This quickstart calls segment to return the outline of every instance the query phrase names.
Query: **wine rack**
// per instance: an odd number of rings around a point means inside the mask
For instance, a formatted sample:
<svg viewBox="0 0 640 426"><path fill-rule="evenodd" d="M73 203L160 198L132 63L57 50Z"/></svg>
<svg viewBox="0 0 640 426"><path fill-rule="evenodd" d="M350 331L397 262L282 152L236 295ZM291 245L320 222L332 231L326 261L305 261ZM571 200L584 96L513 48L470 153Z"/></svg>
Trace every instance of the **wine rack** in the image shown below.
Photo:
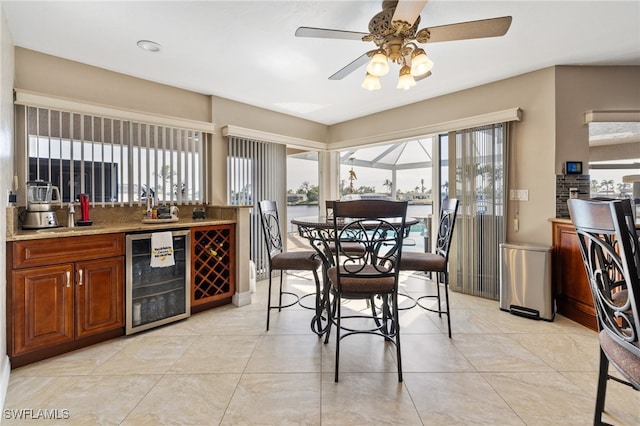
<svg viewBox="0 0 640 426"><path fill-rule="evenodd" d="M192 256L192 285L191 304L192 312L195 312L231 302L231 298L235 290L235 225L230 224L191 228Z"/></svg>

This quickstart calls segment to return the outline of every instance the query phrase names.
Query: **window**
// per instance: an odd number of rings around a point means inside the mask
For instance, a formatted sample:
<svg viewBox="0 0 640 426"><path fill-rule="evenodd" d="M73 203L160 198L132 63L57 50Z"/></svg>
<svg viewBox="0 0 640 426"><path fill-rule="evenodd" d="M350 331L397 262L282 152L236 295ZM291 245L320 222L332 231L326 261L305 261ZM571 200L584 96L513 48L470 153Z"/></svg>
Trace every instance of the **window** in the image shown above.
<svg viewBox="0 0 640 426"><path fill-rule="evenodd" d="M624 177L640 174L640 158L632 158L625 160L599 161L589 163L590 187L590 196L595 197L618 198L622 199L627 198L634 198L634 183Z"/></svg>
<svg viewBox="0 0 640 426"><path fill-rule="evenodd" d="M27 181L39 180L49 181L58 187L63 202L75 201L79 194L88 194L93 203L129 204L140 203L150 194L159 203L195 204L203 202L203 186L204 172L203 165L205 140L211 136L201 131L50 109L18 105L17 112L18 121L24 124L25 146L24 158L28 159L24 167L24 175Z"/></svg>

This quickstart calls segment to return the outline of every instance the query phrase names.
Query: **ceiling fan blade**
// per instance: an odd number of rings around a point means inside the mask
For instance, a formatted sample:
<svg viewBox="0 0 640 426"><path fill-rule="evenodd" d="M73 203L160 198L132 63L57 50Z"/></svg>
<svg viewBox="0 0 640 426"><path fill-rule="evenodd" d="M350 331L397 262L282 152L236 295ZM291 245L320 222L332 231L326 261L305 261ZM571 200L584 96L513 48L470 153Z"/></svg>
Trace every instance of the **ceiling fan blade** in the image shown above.
<svg viewBox="0 0 640 426"><path fill-rule="evenodd" d="M394 12L392 19L392 21L402 21L407 22L411 25L413 25L425 7L428 0L399 0Z"/></svg>
<svg viewBox="0 0 640 426"><path fill-rule="evenodd" d="M439 42L501 36L507 33L512 21L512 16L504 16L506 17L493 18L446 25L428 28L430 35L428 39L428 43ZM416 40L421 42L420 33L424 30L420 30L416 35Z"/></svg>
<svg viewBox="0 0 640 426"><path fill-rule="evenodd" d="M368 33L349 31L330 29L321 28L305 27L300 27L296 30L295 35L297 37L330 38L337 39L358 40L361 41L363 36L368 35Z"/></svg>
<svg viewBox="0 0 640 426"><path fill-rule="evenodd" d="M329 80L340 80L347 76L365 64L369 61L369 52L362 55L347 65L331 76L330 75Z"/></svg>

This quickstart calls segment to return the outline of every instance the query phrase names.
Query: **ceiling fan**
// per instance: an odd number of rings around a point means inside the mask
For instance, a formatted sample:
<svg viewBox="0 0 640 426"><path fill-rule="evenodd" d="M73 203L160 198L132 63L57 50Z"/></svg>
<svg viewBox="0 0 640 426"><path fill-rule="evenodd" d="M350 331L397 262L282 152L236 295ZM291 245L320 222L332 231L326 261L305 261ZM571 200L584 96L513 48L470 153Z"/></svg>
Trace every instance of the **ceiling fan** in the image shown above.
<svg viewBox="0 0 640 426"><path fill-rule="evenodd" d="M416 85L416 81L430 76L433 63L418 44L501 36L507 33L513 17L508 16L450 24L427 28L418 29L421 13L428 0L384 0L382 4L382 11L376 14L369 22L369 33L310 27L299 27L294 34L298 37L331 38L336 39L358 40L375 43L376 49L368 51L329 77L330 80L340 80L368 62L367 73L362 87L369 90L380 90L380 77L389 72L389 61L401 65L397 88L408 89Z"/></svg>

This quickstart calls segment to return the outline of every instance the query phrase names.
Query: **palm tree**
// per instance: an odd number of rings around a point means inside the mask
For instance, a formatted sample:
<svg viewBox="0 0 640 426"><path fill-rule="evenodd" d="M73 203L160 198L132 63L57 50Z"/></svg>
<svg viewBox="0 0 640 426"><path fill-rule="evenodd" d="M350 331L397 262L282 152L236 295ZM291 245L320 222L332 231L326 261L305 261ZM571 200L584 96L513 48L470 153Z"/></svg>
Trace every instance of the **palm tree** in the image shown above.
<svg viewBox="0 0 640 426"><path fill-rule="evenodd" d="M608 179L610 180L602 180L601 183L601 188L603 188L605 190L606 194L609 194L614 187L614 183L613 179Z"/></svg>
<svg viewBox="0 0 640 426"><path fill-rule="evenodd" d="M383 186L388 188L389 194L391 191L391 189L393 184L391 180L387 179L386 179L383 184Z"/></svg>

